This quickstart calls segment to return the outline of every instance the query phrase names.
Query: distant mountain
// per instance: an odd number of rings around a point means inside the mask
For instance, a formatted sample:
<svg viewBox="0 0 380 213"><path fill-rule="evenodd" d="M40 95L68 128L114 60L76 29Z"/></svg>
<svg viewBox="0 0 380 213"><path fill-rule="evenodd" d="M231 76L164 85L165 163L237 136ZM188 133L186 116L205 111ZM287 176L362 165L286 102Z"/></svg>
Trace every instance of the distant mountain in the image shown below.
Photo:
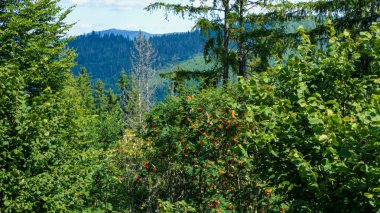
<svg viewBox="0 0 380 213"><path fill-rule="evenodd" d="M73 68L73 72L77 75L81 67L85 67L93 79L101 79L105 84L107 88L110 87L114 89L118 78L122 69L129 73L131 72L131 51L133 48L133 38L140 32L136 31L127 31L111 29L99 32L94 32L76 37L76 39L69 42L68 46L76 51L78 55L76 59L77 66ZM157 69L184 61L202 52L202 37L199 31L182 33L174 33L159 35L144 33L157 53L157 61L153 66Z"/></svg>
<svg viewBox="0 0 380 213"><path fill-rule="evenodd" d="M119 29L108 29L110 30L99 31L95 31L95 33L101 35L101 36L114 34L115 35L120 35L124 37L124 38L128 38L133 40L133 39L137 37L140 32L140 31L121 30ZM141 30L142 35L146 38L149 38L154 36L158 36L161 34L152 34L142 31Z"/></svg>

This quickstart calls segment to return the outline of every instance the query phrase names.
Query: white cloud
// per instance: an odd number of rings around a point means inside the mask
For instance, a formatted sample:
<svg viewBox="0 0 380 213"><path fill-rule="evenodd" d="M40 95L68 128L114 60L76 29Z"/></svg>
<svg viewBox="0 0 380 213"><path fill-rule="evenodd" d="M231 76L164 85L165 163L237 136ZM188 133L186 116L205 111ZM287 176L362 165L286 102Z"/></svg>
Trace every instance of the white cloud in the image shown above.
<svg viewBox="0 0 380 213"><path fill-rule="evenodd" d="M153 2L155 1L153 0L67 0L71 2L69 3L75 4L79 6L94 7L106 7L119 10L127 10L132 9L138 7L144 7Z"/></svg>
<svg viewBox="0 0 380 213"><path fill-rule="evenodd" d="M143 27L137 24L128 24L126 25L118 28L122 29L126 28L125 29L135 30L139 30Z"/></svg>
<svg viewBox="0 0 380 213"><path fill-rule="evenodd" d="M78 35L89 32L96 29L97 26L93 24L85 23L80 23L80 22L76 24L70 29L70 34L73 35Z"/></svg>
<svg viewBox="0 0 380 213"><path fill-rule="evenodd" d="M85 30L90 29L91 29L95 26L92 24L83 23L79 23L75 25L76 28Z"/></svg>

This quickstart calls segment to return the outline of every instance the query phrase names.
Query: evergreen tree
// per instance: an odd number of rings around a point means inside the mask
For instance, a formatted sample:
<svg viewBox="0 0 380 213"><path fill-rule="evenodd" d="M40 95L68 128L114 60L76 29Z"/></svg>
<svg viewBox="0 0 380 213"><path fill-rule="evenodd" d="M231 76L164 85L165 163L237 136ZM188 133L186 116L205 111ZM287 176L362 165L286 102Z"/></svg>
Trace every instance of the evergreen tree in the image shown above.
<svg viewBox="0 0 380 213"><path fill-rule="evenodd" d="M101 147L106 148L113 142L114 142L121 138L123 134L123 130L121 116L121 110L116 96L110 88L107 94L106 92L102 80L98 80L95 86L94 93L95 105L97 117L96 131L98 135L96 140L100 145Z"/></svg>
<svg viewBox="0 0 380 213"><path fill-rule="evenodd" d="M106 109L107 103L107 99L105 91L104 84L100 79L98 79L95 84L94 93L95 106L96 112L98 115L99 117Z"/></svg>
<svg viewBox="0 0 380 213"><path fill-rule="evenodd" d="M169 4L161 2L154 3L145 8L149 11L160 9L164 9L169 12L173 12L184 17L186 14L193 18L198 18L197 25L206 34L211 32L216 34L216 38L212 38L207 41L205 47L205 56L208 56L212 52L221 66L224 85L226 84L229 78L229 69L232 63L231 62L230 36L231 14L231 0L213 0L210 6L207 1L200 1L200 5L195 5L193 0L186 5L178 4Z"/></svg>
<svg viewBox="0 0 380 213"><path fill-rule="evenodd" d="M97 137L97 133L95 127L96 122L95 111L95 103L93 95L93 91L91 81L91 77L87 72L85 68L81 68L80 76L79 74L75 79L75 81L76 85L74 85L77 89L79 93L77 97L73 97L73 98L77 98L80 102L79 103L80 111L82 111L84 116L85 116L86 123L80 126L84 129L84 132L88 132L91 133L87 135L86 141L96 141Z"/></svg>
<svg viewBox="0 0 380 213"><path fill-rule="evenodd" d="M236 51L238 71L237 74L242 77L247 78L249 73L247 71L249 64L253 64L255 65L250 69L258 73L264 71L269 67L269 58L273 56L281 56L289 46L288 41L288 36L285 28L288 24L284 19L284 15L271 8L271 5L284 6L281 1L273 0L268 1L260 0L253 1L243 0L236 0L232 6L233 10L232 20L231 39L236 43Z"/></svg>
<svg viewBox="0 0 380 213"><path fill-rule="evenodd" d="M118 82L118 89L122 92L119 96L120 105L122 112L122 118L123 126L126 128L133 129L131 130L136 130L138 122L137 119L138 110L137 103L138 97L138 93L136 90L135 78L132 72L132 75L131 73L129 78L124 70L122 70Z"/></svg>
<svg viewBox="0 0 380 213"><path fill-rule="evenodd" d="M137 87L135 75L132 72L129 77L126 74L124 70L123 70L118 81L118 87L121 92L119 99L120 101L120 105L122 112L122 117L123 125L124 127L132 130L136 130L139 126L139 122L138 114L139 110L138 105L138 100L139 94L137 90Z"/></svg>
<svg viewBox="0 0 380 213"><path fill-rule="evenodd" d="M65 48L67 41L64 37L69 26L63 22L70 10L62 10L58 5L56 0L18 0L1 1L0 26L0 95L1 99L0 104L0 212L48 212L67 211L81 206L83 198L86 197L87 188L92 181L92 161L97 152L90 147L86 140L88 134L81 126L87 123L87 118L81 109L81 96L69 69L74 65L74 53L69 49Z"/></svg>
<svg viewBox="0 0 380 213"><path fill-rule="evenodd" d="M128 110L127 111L128 99L128 92L129 94L128 87L128 81L127 76L125 72L125 70L122 70L120 74L120 77L117 84L118 88L121 93L119 97L120 102L120 106L121 108L123 113L122 118L123 125L126 126L126 122Z"/></svg>
<svg viewBox="0 0 380 213"><path fill-rule="evenodd" d="M331 20L333 28L339 33L343 33L346 29L353 38L359 37L361 31L369 31L372 23L380 20L380 1L376 0L353 0L349 1L343 0L316 0L318 1L305 2L301 2L291 7L287 7L287 17L291 17L297 19L301 19L307 17L311 17L315 22L317 26L311 31L313 40L320 40L319 44L322 46L327 43L328 31L331 28L326 28L324 25L327 20ZM373 57L370 56L369 53L363 52L360 58L360 72L353 75L354 77L362 76L369 72L371 62L373 61Z"/></svg>
<svg viewBox="0 0 380 213"><path fill-rule="evenodd" d="M122 120L122 110L120 107L118 98L114 93L112 89L110 88L107 93L107 98L108 100L106 110L106 118L104 122L107 126L108 136L107 135L108 144L115 142L121 139L123 135L124 131L124 128Z"/></svg>
<svg viewBox="0 0 380 213"><path fill-rule="evenodd" d="M76 78L78 88L81 92L81 97L84 101L84 105L83 107L90 109L94 108L94 99L92 94L92 90L91 77L88 73L86 69L82 67L80 71L80 73Z"/></svg>
<svg viewBox="0 0 380 213"><path fill-rule="evenodd" d="M365 30L369 30L369 29L373 22L378 21L380 17L379 12L380 6L380 2L376 0L353 0L349 1L343 0L315 0L317 1L304 2L300 2L292 7L288 7L288 17L302 18L306 16L313 17L319 25L316 29L316 34L324 33L325 31L323 25L328 19L332 20L335 28L338 32L342 32L346 29L350 31L355 35L358 35L359 32Z"/></svg>
<svg viewBox="0 0 380 213"><path fill-rule="evenodd" d="M287 45L279 45L281 36L283 38L283 28L284 14L278 11L277 7L283 5L282 1L272 0L273 1L259 0L255 1L239 0L213 0L212 2L206 1L200 1L200 5L195 5L194 1L190 1L188 5L176 4L167 4L162 2L158 2L150 5L146 9L150 11L157 9L164 9L169 12L173 12L182 16L188 14L191 18L198 19L195 27L199 27L208 37L204 49L205 57L207 62L216 61L218 65L213 69L222 70L223 82L225 85L229 79L229 69L232 67L235 72L240 76L247 78L247 66L249 57L259 62L261 71L265 69L269 66L268 58L275 52L283 52ZM287 7L290 7L291 3L288 3ZM265 12L254 12L256 10Z"/></svg>

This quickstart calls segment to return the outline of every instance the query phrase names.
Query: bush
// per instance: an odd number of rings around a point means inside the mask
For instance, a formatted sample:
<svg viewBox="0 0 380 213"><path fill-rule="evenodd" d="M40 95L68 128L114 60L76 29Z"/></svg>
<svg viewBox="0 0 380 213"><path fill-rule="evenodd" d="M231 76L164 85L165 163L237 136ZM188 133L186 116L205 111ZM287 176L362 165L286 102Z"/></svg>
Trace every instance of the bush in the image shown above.
<svg viewBox="0 0 380 213"><path fill-rule="evenodd" d="M148 119L149 128L145 138L151 145L152 153L149 163L155 172L149 177L161 181L162 187L166 189L156 194L157 197L174 203L182 200L201 211L214 211L218 212L227 210L248 211L262 211L365 212L380 211L380 173L379 169L380 155L380 89L379 85L380 59L380 24L374 24L370 32L362 32L357 40L353 40L347 31L337 36L330 23L326 23L330 33L330 39L327 47L321 48L310 43L308 36L299 28L303 44L299 46L298 50L287 62L279 63L268 71L254 76L248 80L221 90L211 89L198 94L171 98L153 109Z"/></svg>

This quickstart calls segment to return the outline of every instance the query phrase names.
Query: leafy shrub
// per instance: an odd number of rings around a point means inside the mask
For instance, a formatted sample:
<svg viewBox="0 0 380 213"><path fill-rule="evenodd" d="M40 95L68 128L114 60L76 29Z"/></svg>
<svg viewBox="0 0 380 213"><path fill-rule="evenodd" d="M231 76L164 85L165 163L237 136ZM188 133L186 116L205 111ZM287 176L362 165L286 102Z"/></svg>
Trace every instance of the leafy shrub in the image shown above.
<svg viewBox="0 0 380 213"><path fill-rule="evenodd" d="M173 204L167 201L163 201L159 199L158 202L158 208L159 212L167 213L182 212L187 213L192 212L196 212L196 210L192 207L188 205L185 201L180 201Z"/></svg>
<svg viewBox="0 0 380 213"><path fill-rule="evenodd" d="M298 50L287 62L279 63L267 72L255 75L248 80L221 90L211 89L198 94L171 98L153 109L148 119L149 128L145 138L152 146L152 155L149 162L156 171L150 178L160 179L165 190L156 195L160 198L173 203L182 200L197 208L198 211L214 211L219 212L227 210L248 211L260 211L367 212L380 210L380 173L379 169L380 155L380 68L380 24L374 24L369 32L362 32L356 40L351 39L350 33L346 31L337 36L330 23L326 23L330 33L330 39L327 47L322 48L311 44L308 36L299 28L303 44L299 46Z"/></svg>
<svg viewBox="0 0 380 213"><path fill-rule="evenodd" d="M135 136L135 134L131 131L127 130L124 135L123 139L115 143L110 144L107 150L104 150L98 162L100 166L96 169L93 181L92 188L89 190L90 196L87 197L85 206L89 208L85 209L90 212L101 211L99 212L110 211L117 211L117 212L130 210L143 211L147 211L147 208L152 206L149 199L154 192L149 188L149 184L152 184L147 177L148 172L146 169L148 155L146 150L149 146L149 144Z"/></svg>

